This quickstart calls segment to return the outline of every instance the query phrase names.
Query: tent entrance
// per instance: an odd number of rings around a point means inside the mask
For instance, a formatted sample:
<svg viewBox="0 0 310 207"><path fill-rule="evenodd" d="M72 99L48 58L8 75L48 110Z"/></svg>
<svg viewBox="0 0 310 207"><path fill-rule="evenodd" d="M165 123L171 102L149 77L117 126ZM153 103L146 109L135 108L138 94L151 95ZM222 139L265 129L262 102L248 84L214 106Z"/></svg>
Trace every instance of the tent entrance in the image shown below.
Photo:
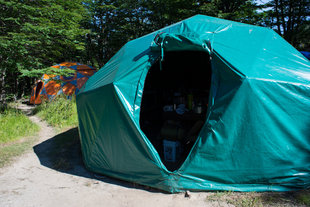
<svg viewBox="0 0 310 207"><path fill-rule="evenodd" d="M43 82L39 81L41 82L38 82L36 87L35 94L35 99L37 99L40 93L43 86Z"/></svg>
<svg viewBox="0 0 310 207"><path fill-rule="evenodd" d="M152 65L148 72L145 81L141 104L140 121L140 126L142 130L146 135L158 152L163 162L169 171L174 171L180 167L188 155L195 142L202 127L205 122L211 81L211 67L209 54L205 52L195 51L175 51L171 52L165 52L161 67L159 61Z"/></svg>

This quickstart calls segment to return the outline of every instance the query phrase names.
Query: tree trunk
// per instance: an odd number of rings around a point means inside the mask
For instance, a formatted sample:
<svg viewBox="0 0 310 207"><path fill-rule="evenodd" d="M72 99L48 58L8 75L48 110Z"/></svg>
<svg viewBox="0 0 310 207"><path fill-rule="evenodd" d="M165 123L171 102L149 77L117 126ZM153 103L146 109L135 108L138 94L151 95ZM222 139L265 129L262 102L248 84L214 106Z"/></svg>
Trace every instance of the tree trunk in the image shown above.
<svg viewBox="0 0 310 207"><path fill-rule="evenodd" d="M279 11L278 10L279 4L278 0L273 1L275 2L275 6L276 20L277 18L276 22L279 35L280 34L282 34L281 29L280 22Z"/></svg>
<svg viewBox="0 0 310 207"><path fill-rule="evenodd" d="M6 70L4 69L2 69L0 76L0 108L1 106L6 104L6 97L5 84L5 80Z"/></svg>
<svg viewBox="0 0 310 207"><path fill-rule="evenodd" d="M284 38L286 35L287 31L285 19L285 13L284 9L283 0L280 0L280 5L281 15L282 25Z"/></svg>
<svg viewBox="0 0 310 207"><path fill-rule="evenodd" d="M286 39L289 43L290 41L291 43L293 30L292 26L292 23L294 16L292 9L293 10L292 0L289 0L288 9L288 13L287 17L288 16L286 31Z"/></svg>

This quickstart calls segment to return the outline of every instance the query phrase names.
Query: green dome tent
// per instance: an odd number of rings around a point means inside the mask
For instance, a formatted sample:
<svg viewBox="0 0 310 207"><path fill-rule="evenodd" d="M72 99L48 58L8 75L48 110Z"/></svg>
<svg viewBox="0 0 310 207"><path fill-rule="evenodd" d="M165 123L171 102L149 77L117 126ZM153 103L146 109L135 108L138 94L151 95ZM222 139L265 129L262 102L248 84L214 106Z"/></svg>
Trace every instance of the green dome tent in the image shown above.
<svg viewBox="0 0 310 207"><path fill-rule="evenodd" d="M310 62L300 53L276 33L269 29L201 15L200 14L127 43L118 52L105 66L89 79L77 96L77 104L82 152L86 167L91 171L171 192L188 190L279 191L286 191L310 187Z"/></svg>

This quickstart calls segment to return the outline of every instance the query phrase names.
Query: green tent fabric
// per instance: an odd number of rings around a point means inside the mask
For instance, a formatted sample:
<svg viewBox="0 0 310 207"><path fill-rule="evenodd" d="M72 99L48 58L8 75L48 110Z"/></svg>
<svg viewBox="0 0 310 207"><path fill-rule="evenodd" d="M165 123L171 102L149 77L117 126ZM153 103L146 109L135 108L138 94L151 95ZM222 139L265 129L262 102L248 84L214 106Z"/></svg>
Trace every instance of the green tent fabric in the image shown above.
<svg viewBox="0 0 310 207"><path fill-rule="evenodd" d="M129 42L123 46L109 62L87 81L77 96L77 104L80 136L84 162L89 170L116 178L149 186L171 192L178 192L186 190L278 191L296 190L310 187L310 62L299 52L271 29L200 15L190 18ZM207 53L211 56L212 77L208 108L205 122L193 146L183 164L173 172L168 170L158 152L140 126L140 113L144 87L148 72L152 66L165 60L167 54L174 51L198 51Z"/></svg>

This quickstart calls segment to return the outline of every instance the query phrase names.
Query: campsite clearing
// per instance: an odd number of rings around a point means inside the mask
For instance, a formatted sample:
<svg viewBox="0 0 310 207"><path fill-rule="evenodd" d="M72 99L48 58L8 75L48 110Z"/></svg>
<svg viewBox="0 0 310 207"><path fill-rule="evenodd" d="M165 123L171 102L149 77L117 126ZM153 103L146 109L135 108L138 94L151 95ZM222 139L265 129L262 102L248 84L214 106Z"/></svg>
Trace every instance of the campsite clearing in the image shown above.
<svg viewBox="0 0 310 207"><path fill-rule="evenodd" d="M304 198L310 197L308 191L303 191L295 193L245 193L223 192L190 192L190 197L185 197L184 193L174 194L169 194L142 186L94 174L86 170L83 164L80 149L77 128L70 129L57 135L54 129L35 116L30 116L30 119L41 127L39 134L39 138L31 150L18 159L10 166L0 169L0 205L4 207L25 206L48 206L130 206L164 206L306 206L310 203ZM28 106L22 105L22 110L29 110Z"/></svg>

